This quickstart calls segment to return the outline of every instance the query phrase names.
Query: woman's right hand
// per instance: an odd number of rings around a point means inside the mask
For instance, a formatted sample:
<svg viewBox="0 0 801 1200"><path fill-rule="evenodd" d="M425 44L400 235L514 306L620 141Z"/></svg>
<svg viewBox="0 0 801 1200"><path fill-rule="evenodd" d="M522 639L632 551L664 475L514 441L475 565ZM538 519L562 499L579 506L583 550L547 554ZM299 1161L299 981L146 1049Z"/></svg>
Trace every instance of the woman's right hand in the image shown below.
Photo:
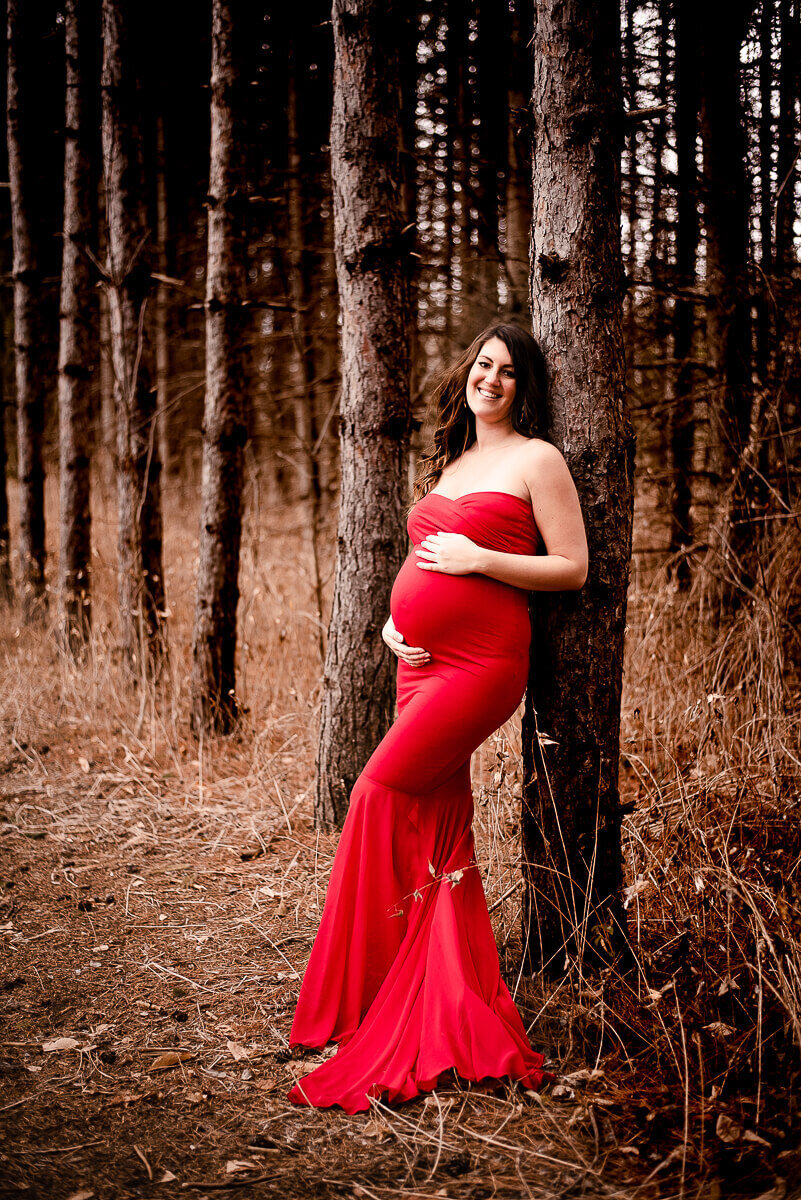
<svg viewBox="0 0 801 1200"><path fill-rule="evenodd" d="M403 635L396 630L391 615L382 630L382 638L397 657L410 666L416 667L425 665L430 661L431 655L423 648L408 646L404 640Z"/></svg>

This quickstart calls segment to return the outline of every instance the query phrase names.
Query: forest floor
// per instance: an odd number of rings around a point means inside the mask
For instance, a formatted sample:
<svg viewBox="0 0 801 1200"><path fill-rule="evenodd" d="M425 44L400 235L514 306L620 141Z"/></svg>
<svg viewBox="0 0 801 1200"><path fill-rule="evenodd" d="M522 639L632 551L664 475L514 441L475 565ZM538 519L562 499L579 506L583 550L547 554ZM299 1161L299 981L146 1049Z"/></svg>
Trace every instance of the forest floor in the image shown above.
<svg viewBox="0 0 801 1200"><path fill-rule="evenodd" d="M786 980L801 961L786 926L776 962L758 941L759 1011L749 929L767 913L763 876L753 882L737 855L753 838L766 862L781 847L777 876L797 874L801 846L787 819L799 789L774 732L769 765L760 749L743 765L743 707L720 691L706 665L694 675L687 658L709 662L696 631L676 650L666 634L675 600L636 572L632 584L621 784L629 808L625 836L627 899L641 964L636 982L528 979L519 974L519 713L473 759L477 849L504 973L533 1041L561 1082L537 1096L506 1085L492 1092L453 1078L428 1097L354 1116L293 1106L285 1093L320 1057L286 1050L293 1009L319 918L337 838L313 829L311 796L320 671L317 630L302 513L250 523L244 545L240 681L247 713L239 736L199 745L188 736L186 714L195 516L168 514L166 555L172 666L160 694L126 688L115 648L113 527L96 520L95 631L90 657L79 667L60 653L51 618L39 628L24 627L13 612L0 626L0 1091L0 1195L47 1200L192 1195L407 1197L754 1197L787 1200L801 1195L801 1126L797 1082L798 994ZM786 915L795 902L782 892L769 911ZM733 916L732 888L743 901Z"/></svg>
<svg viewBox="0 0 801 1200"><path fill-rule="evenodd" d="M394 1111L382 1105L356 1116L296 1108L285 1093L318 1057L289 1058L285 1050L299 983L316 927L335 841L315 834L305 811L256 821L225 806L224 788L189 802L141 758L122 766L85 759L70 772L55 766L56 749L28 745L4 764L5 850L8 855L0 935L3 940L0 1169L6 1194L38 1197L171 1195L191 1188L196 1194L243 1186L254 1196L629 1196L646 1173L615 1134L620 1088L586 1070L562 1101L503 1088L496 1095L457 1081ZM530 1023L534 1014L523 987L517 997ZM587 1067L579 1056L559 1069ZM657 1188L643 1186L635 1194L657 1196Z"/></svg>

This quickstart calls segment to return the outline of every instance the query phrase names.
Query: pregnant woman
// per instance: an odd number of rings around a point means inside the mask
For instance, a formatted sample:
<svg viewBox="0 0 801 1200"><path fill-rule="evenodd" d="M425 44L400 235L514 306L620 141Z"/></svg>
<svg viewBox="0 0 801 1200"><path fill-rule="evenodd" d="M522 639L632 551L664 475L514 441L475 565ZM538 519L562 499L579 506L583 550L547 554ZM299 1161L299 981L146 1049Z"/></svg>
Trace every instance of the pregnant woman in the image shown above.
<svg viewBox="0 0 801 1200"><path fill-rule="evenodd" d="M334 1039L338 1052L296 1083L288 1095L294 1102L322 1107L338 1105L350 1113L369 1108L371 1097L398 1103L435 1088L441 1075L453 1069L465 1080L510 1079L537 1090L544 1079L542 1055L532 1050L514 1002L500 975L498 956L474 851L470 767L471 753L515 711L525 690L529 656L528 590L579 589L587 573L587 547L576 489L560 452L535 435L544 400L545 374L540 350L530 334L511 324L497 324L482 332L439 381L434 451L423 460L407 527L414 547L395 580L383 638L398 657L398 718L368 761L355 786L334 861L322 919L305 974L290 1036L290 1046L319 1047Z"/></svg>

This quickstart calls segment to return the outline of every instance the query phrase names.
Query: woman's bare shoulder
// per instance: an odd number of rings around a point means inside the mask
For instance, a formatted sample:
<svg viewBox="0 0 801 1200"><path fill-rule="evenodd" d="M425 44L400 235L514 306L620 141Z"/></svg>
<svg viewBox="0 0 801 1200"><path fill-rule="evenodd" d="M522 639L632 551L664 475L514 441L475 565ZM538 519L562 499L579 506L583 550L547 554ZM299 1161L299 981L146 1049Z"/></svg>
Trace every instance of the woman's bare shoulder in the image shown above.
<svg viewBox="0 0 801 1200"><path fill-rule="evenodd" d="M525 469L539 469L546 468L557 469L566 466L564 457L555 445L540 438L532 437L525 440L518 449L519 459Z"/></svg>
<svg viewBox="0 0 801 1200"><path fill-rule="evenodd" d="M572 491L574 485L565 458L557 447L543 439L531 438L521 452L519 463L526 485L532 498L546 494L561 494L566 491Z"/></svg>

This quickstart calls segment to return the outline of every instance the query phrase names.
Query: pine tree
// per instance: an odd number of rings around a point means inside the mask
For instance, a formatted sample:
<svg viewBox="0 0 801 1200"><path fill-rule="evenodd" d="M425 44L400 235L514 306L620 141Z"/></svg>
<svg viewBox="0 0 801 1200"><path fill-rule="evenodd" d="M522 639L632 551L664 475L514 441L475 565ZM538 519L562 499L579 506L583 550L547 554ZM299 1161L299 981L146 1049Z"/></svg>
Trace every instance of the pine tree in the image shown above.
<svg viewBox="0 0 801 1200"><path fill-rule="evenodd" d="M612 0L592 9L576 0L545 0L536 8L533 50L534 180L531 287L533 330L549 363L551 378L547 435L564 453L581 499L589 546L590 574L581 592L534 599L531 673L523 733L527 772L522 827L525 882L524 935L528 962L561 968L566 950L574 953L587 942L603 959L611 955L623 937L621 823L618 787L619 733L624 634L633 501L633 442L624 405L619 174L621 116L619 12Z"/></svg>
<svg viewBox="0 0 801 1200"><path fill-rule="evenodd" d="M196 732L211 729L228 732L237 714L235 683L239 562L242 519L243 452L248 428L245 378L243 209L246 202L241 171L241 84L235 47L241 40L241 17L245 0L212 0L211 119L210 172L208 202L208 262L206 280L206 391L204 416L202 494L198 578L193 639L192 718Z"/></svg>
<svg viewBox="0 0 801 1200"><path fill-rule="evenodd" d="M342 322L342 389L340 410L341 490L335 591L325 662L315 812L321 826L342 823L353 783L391 721L393 706L392 663L380 635L388 614L391 584L402 562L405 539L402 517L403 467L409 429L408 257L404 234L397 101L399 75L398 48L402 43L402 0L335 0L333 10L335 49L334 102L331 133L331 159L334 194L335 250Z"/></svg>

